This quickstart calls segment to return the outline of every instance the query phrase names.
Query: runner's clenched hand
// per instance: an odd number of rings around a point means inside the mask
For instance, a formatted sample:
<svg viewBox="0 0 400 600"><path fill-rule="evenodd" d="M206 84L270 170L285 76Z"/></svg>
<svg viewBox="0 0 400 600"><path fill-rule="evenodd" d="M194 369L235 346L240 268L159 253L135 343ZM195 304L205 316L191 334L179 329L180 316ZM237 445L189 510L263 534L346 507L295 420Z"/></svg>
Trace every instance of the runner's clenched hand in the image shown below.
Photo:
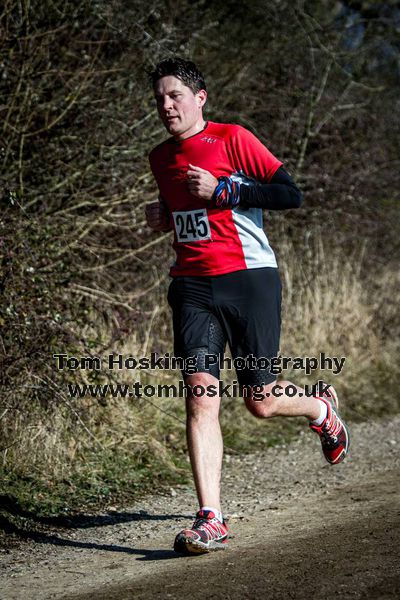
<svg viewBox="0 0 400 600"><path fill-rule="evenodd" d="M170 220L168 210L165 204L161 198L159 200L146 205L145 211L146 219L148 226L155 231L167 231L172 229L170 224Z"/></svg>
<svg viewBox="0 0 400 600"><path fill-rule="evenodd" d="M209 171L193 165L189 164L189 168L187 172L188 186L191 194L196 197L207 200L211 200L215 189L218 184L218 179L213 176Z"/></svg>

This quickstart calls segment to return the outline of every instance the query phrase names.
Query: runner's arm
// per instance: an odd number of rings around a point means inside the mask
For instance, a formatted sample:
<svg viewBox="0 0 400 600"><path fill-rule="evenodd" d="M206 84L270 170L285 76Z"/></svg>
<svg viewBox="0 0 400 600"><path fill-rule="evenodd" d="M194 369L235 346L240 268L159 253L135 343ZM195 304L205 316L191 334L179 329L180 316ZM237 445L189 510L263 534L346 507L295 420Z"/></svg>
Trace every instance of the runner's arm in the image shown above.
<svg viewBox="0 0 400 600"><path fill-rule="evenodd" d="M254 185L235 184L235 179L227 178L226 185L221 184L222 191L221 195L216 191L214 195L215 205L222 208L232 208L238 205L243 208L263 208L271 210L281 210L299 207L302 201L302 195L291 177L283 167L283 163L272 154L261 142L256 136L246 129L240 126L236 126L227 148L230 154L231 162L237 173L242 173L256 181Z"/></svg>
<svg viewBox="0 0 400 600"><path fill-rule="evenodd" d="M293 208L299 208L302 202L303 197L301 192L294 182L292 178L281 165L271 178L270 182L265 184L257 183L254 185L240 185L240 199L239 206L242 208L259 208L271 210L283 210Z"/></svg>

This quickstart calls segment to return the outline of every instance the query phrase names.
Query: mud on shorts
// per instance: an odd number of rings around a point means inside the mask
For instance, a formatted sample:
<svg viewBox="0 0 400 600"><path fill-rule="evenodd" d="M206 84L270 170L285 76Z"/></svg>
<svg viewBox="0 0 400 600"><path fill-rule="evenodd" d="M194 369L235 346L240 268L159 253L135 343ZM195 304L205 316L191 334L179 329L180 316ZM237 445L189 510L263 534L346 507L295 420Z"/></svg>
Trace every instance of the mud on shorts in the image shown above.
<svg viewBox="0 0 400 600"><path fill-rule="evenodd" d="M281 316L281 286L278 269L269 267L243 270L217 276L203 276L199 277L185 276L175 277L168 288L168 300L173 312L174 346L174 355L186 361L191 357L196 357L194 370L183 371L183 376L197 372L209 373L219 379L220 375L219 361L208 360L211 365L206 366L207 356L216 355L222 361L227 341L231 351L232 358L251 356L258 358L270 359L277 356L279 351ZM268 368L245 368L236 370L239 385L262 385L275 381L276 377Z"/></svg>

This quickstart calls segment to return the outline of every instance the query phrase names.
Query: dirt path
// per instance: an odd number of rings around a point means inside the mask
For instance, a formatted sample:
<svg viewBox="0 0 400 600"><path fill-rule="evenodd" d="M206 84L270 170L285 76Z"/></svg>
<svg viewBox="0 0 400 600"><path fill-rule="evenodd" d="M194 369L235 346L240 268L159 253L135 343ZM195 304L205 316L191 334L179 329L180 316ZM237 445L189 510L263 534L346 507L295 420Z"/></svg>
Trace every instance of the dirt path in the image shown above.
<svg viewBox="0 0 400 600"><path fill-rule="evenodd" d="M165 496L152 497L124 512L111 511L97 518L78 521L73 529L34 534L17 550L1 555L0 600L67 598L120 600L161 598L228 599L251 598L286 599L329 599L333 597L371 599L400 598L400 417L389 421L352 426L352 454L343 465L332 467L323 462L316 437L307 432L295 444L244 457L228 457L224 467L224 507L230 515L231 541L226 551L199 557L177 557L170 548L175 532L190 522L196 506L193 490L178 487Z"/></svg>

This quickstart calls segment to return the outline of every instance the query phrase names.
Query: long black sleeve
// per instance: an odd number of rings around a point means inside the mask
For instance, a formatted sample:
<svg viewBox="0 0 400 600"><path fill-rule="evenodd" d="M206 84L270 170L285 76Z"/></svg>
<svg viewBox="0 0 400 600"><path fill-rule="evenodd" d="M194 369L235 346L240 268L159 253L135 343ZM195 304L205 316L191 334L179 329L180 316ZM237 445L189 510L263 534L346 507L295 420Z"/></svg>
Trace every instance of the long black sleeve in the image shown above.
<svg viewBox="0 0 400 600"><path fill-rule="evenodd" d="M271 179L269 183L264 184L258 183L254 185L246 185L242 184L240 187L240 208L251 208L253 207L272 210L283 210L293 208L299 208L302 202L303 197L301 192L285 169L281 166L277 170Z"/></svg>

